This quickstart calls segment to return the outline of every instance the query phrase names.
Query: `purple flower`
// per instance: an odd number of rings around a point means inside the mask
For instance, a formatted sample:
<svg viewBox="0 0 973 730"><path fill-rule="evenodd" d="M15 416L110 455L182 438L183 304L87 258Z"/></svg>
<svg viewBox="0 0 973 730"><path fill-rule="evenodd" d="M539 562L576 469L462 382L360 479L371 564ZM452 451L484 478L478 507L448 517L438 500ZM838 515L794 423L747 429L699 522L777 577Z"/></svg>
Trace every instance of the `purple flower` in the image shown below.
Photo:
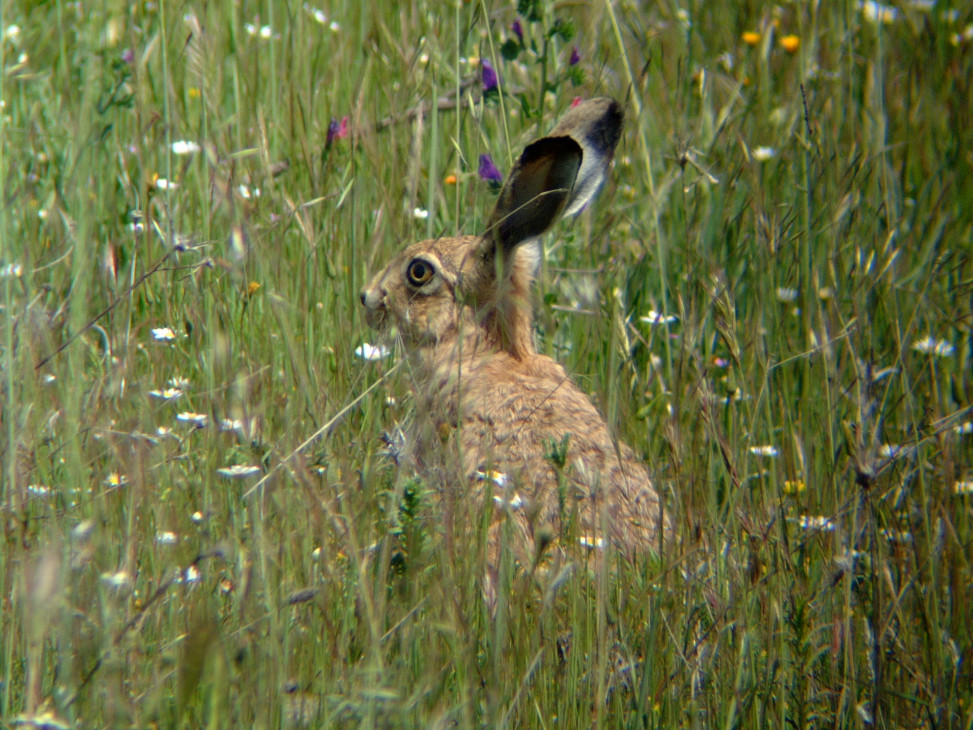
<svg viewBox="0 0 973 730"><path fill-rule="evenodd" d="M332 118L328 128L325 146L329 148L337 137L339 129L339 123L337 119Z"/></svg>
<svg viewBox="0 0 973 730"><path fill-rule="evenodd" d="M121 59L125 64L130 65L134 63L135 57L134 52L131 48L127 48L122 52Z"/></svg>
<svg viewBox="0 0 973 730"><path fill-rule="evenodd" d="M342 139L348 137L348 117L344 116L340 122L335 119L331 119L328 129L325 146L330 147L336 139Z"/></svg>
<svg viewBox="0 0 973 730"><path fill-rule="evenodd" d="M523 43L523 28L521 23L519 19L517 19L512 23L511 29L517 37L521 44Z"/></svg>
<svg viewBox="0 0 973 730"><path fill-rule="evenodd" d="M569 61L569 66L574 66L578 64L581 59L579 49L576 47L574 47L571 54Z"/></svg>
<svg viewBox="0 0 973 730"><path fill-rule="evenodd" d="M503 178L500 172L492 160L490 154L481 154L479 158L479 166L478 173L480 178L493 184L498 185L502 182Z"/></svg>
<svg viewBox="0 0 973 730"><path fill-rule="evenodd" d="M488 60L484 59L481 62L481 71L482 89L484 93L496 90L498 87L498 76L496 71Z"/></svg>

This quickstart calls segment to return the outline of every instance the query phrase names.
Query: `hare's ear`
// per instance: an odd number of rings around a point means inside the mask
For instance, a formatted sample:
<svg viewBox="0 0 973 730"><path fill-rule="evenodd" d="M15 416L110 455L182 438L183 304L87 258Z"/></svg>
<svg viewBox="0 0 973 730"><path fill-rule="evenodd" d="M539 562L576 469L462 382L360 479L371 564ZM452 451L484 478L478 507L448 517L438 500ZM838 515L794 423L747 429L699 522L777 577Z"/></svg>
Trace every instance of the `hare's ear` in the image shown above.
<svg viewBox="0 0 973 730"><path fill-rule="evenodd" d="M488 227L486 239L500 244L501 250L507 252L522 242L542 235L560 216L577 213L595 194L612 159L620 134L623 116L620 105L612 99L600 98L582 103L565 115L550 135L531 144L525 149L502 191Z"/></svg>
<svg viewBox="0 0 973 730"><path fill-rule="evenodd" d="M609 98L595 98L580 104L565 115L549 136L571 136L583 149L583 159L570 200L564 212L565 217L576 213L595 195L602 183L620 137L623 120L623 111L618 102Z"/></svg>
<svg viewBox="0 0 973 730"><path fill-rule="evenodd" d="M582 166L583 152L578 143L569 137L545 137L527 146L515 166L502 190L490 221L485 239L499 244L502 251L507 253L518 244L541 235L557 220L569 199L579 170Z"/></svg>

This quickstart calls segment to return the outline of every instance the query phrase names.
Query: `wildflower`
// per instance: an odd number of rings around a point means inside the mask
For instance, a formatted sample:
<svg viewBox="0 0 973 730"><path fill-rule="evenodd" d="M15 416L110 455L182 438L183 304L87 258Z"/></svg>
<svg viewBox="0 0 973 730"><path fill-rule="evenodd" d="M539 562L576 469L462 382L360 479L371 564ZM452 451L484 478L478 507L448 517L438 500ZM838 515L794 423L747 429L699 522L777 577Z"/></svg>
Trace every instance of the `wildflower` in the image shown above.
<svg viewBox="0 0 973 730"><path fill-rule="evenodd" d="M864 18L869 21L875 24L890 24L898 19L899 11L894 7L877 2L874 0L863 0L858 4Z"/></svg>
<svg viewBox="0 0 973 730"><path fill-rule="evenodd" d="M100 579L103 585L114 590L119 590L128 587L131 582L131 578L127 571L120 570L113 573L106 572L101 574Z"/></svg>
<svg viewBox="0 0 973 730"><path fill-rule="evenodd" d="M219 468L215 471L221 476L228 479L241 479L259 474L261 471L260 467L255 465L235 465L227 467Z"/></svg>
<svg viewBox="0 0 973 730"><path fill-rule="evenodd" d="M516 19L511 26L511 29L516 36L521 44L524 42L523 32L523 28L521 23L519 19Z"/></svg>
<svg viewBox="0 0 973 730"><path fill-rule="evenodd" d="M174 375L168 382L170 387L184 390L188 388L191 382L186 378L179 375Z"/></svg>
<svg viewBox="0 0 973 730"><path fill-rule="evenodd" d="M572 50L569 60L569 65L574 66L578 64L581 59L579 49L575 46Z"/></svg>
<svg viewBox="0 0 973 730"><path fill-rule="evenodd" d="M121 58L122 62L128 65L133 64L135 57L134 52L131 48L127 48L122 51Z"/></svg>
<svg viewBox="0 0 973 730"><path fill-rule="evenodd" d="M492 160L490 154L480 154L478 172L480 178L498 187L502 182L503 178L500 172Z"/></svg>
<svg viewBox="0 0 973 730"><path fill-rule="evenodd" d="M199 99L201 95L201 90L197 87L193 86L188 88L187 93L189 99L194 100Z"/></svg>
<svg viewBox="0 0 973 730"><path fill-rule="evenodd" d="M444 182L447 185L457 185L457 176L454 174L450 174L445 177Z"/></svg>
<svg viewBox="0 0 973 730"><path fill-rule="evenodd" d="M364 343L354 350L356 356L367 361L375 361L383 359L390 355L390 349L383 345L374 346L368 343Z"/></svg>
<svg viewBox="0 0 973 730"><path fill-rule="evenodd" d="M488 480L493 481L495 485L502 487L506 486L508 482L508 477L505 473L493 470L486 472L477 470L476 475L477 481L484 481Z"/></svg>
<svg viewBox="0 0 973 730"><path fill-rule="evenodd" d="M580 105L583 101L582 97L578 96L572 100L570 107L572 109Z"/></svg>
<svg viewBox="0 0 973 730"><path fill-rule="evenodd" d="M193 564L184 569L182 577L183 582L190 584L198 582L200 579L200 574L198 568Z"/></svg>
<svg viewBox="0 0 973 730"><path fill-rule="evenodd" d="M953 430L956 435L966 435L973 434L973 421L967 421L956 426Z"/></svg>
<svg viewBox="0 0 973 730"><path fill-rule="evenodd" d="M783 487L784 494L798 494L804 492L806 488L805 480L797 479L795 480L785 480Z"/></svg>
<svg viewBox="0 0 973 730"><path fill-rule="evenodd" d="M325 146L330 147L336 139L345 139L348 135L348 116L344 116L339 123L337 119L332 119L329 125Z"/></svg>
<svg viewBox="0 0 973 730"><path fill-rule="evenodd" d="M327 15L321 10L313 7L306 2L303 7L308 14L317 22L322 25L326 24L328 21Z"/></svg>
<svg viewBox="0 0 973 730"><path fill-rule="evenodd" d="M245 184L240 184L237 189L240 196L245 199L260 197L261 193L260 189L256 187L252 188Z"/></svg>
<svg viewBox="0 0 973 730"><path fill-rule="evenodd" d="M756 47L760 42L762 37L760 32L753 31L747 31L742 34L742 39L745 44L752 47Z"/></svg>
<svg viewBox="0 0 973 730"><path fill-rule="evenodd" d="M157 399L170 401L180 399L184 393L181 389L175 388L165 388L167 389L158 390L158 389L149 391L150 396Z"/></svg>
<svg viewBox="0 0 973 730"><path fill-rule="evenodd" d="M176 419L181 422L191 423L195 428L203 428L207 423L209 417L205 414L185 411L177 414Z"/></svg>
<svg viewBox="0 0 973 730"><path fill-rule="evenodd" d="M881 531L881 532L884 537L891 542L895 543L906 544L910 543L912 540L912 535L909 531L886 528Z"/></svg>
<svg viewBox="0 0 973 730"><path fill-rule="evenodd" d="M783 303L790 303L795 301L798 296L798 290L794 288L782 287L778 287L776 290L776 296L778 300Z"/></svg>
<svg viewBox="0 0 973 730"><path fill-rule="evenodd" d="M950 37L951 45L958 46L963 43L973 40L973 24L968 24L961 33L957 32Z"/></svg>
<svg viewBox="0 0 973 730"><path fill-rule="evenodd" d="M171 143L171 149L174 155L187 155L192 154L200 150L199 144L193 141L185 140L179 140Z"/></svg>
<svg viewBox="0 0 973 730"><path fill-rule="evenodd" d="M268 25L261 26L259 27L251 23L246 23L244 26L245 31L252 36L258 36L264 40L272 38L273 34L271 27Z"/></svg>
<svg viewBox="0 0 973 730"><path fill-rule="evenodd" d="M800 37L792 34L784 36L780 39L780 43L783 49L790 54L794 54L799 50L800 44Z"/></svg>
<svg viewBox="0 0 973 730"><path fill-rule="evenodd" d="M830 531L834 531L835 527L835 523L830 518L823 516L800 515L798 522L801 529L807 530Z"/></svg>
<svg viewBox="0 0 973 730"><path fill-rule="evenodd" d="M329 29L333 32L337 33L340 29L340 24L336 21L332 21L329 25Z"/></svg>
<svg viewBox="0 0 973 730"><path fill-rule="evenodd" d="M952 344L944 340L937 340L931 336L926 337L913 343L912 348L915 351L941 357L951 357L954 353L954 348Z"/></svg>
<svg viewBox="0 0 973 730"><path fill-rule="evenodd" d="M0 267L0 279L6 279L21 278L23 271L23 266L19 263L11 263Z"/></svg>
<svg viewBox="0 0 973 730"><path fill-rule="evenodd" d="M322 550L320 546L313 548L311 555L311 559L317 561L321 559Z"/></svg>
<svg viewBox="0 0 973 730"><path fill-rule="evenodd" d="M178 188L178 184L161 177L155 176L152 183L157 190L172 190Z"/></svg>
<svg viewBox="0 0 973 730"><path fill-rule="evenodd" d="M482 92L487 93L492 92L497 90L499 85L499 81L497 73L488 59L483 59L481 63L481 72Z"/></svg>
<svg viewBox="0 0 973 730"><path fill-rule="evenodd" d="M3 38L8 41L15 42L18 40L21 30L20 25L12 24L3 29Z"/></svg>
<svg viewBox="0 0 973 730"><path fill-rule="evenodd" d="M642 316L638 319L643 322L654 325L664 324L666 325L678 322L678 316L674 315L666 315L651 309L646 316Z"/></svg>
<svg viewBox="0 0 973 730"><path fill-rule="evenodd" d="M769 160L775 156L776 152L775 148L767 146L759 146L753 149L752 154L753 159L759 162L764 162Z"/></svg>
<svg viewBox="0 0 973 730"><path fill-rule="evenodd" d="M969 496L973 495L973 480L967 480L961 481L957 480L954 485L954 493L959 496Z"/></svg>
<svg viewBox="0 0 973 730"><path fill-rule="evenodd" d="M178 536L175 532L169 531L158 531L155 540L157 544L164 545L175 545L178 541Z"/></svg>
<svg viewBox="0 0 973 730"><path fill-rule="evenodd" d="M578 538L579 544L583 547L591 549L599 549L604 547L605 542L602 537L590 537L582 535Z"/></svg>
<svg viewBox="0 0 973 730"><path fill-rule="evenodd" d="M197 524L201 524L204 520L204 514L200 511L196 511L190 517L191 521Z"/></svg>
<svg viewBox="0 0 973 730"><path fill-rule="evenodd" d="M756 446L752 446L749 450L752 455L771 458L778 456L779 452L775 446L771 445L760 445Z"/></svg>
<svg viewBox="0 0 973 730"><path fill-rule="evenodd" d="M104 481L104 485L110 488L116 488L124 486L128 483L127 478L123 475L116 472L113 472L108 475Z"/></svg>
<svg viewBox="0 0 973 730"><path fill-rule="evenodd" d="M413 217L418 220L424 220L428 219L429 215L428 210L421 208L415 208L413 211Z"/></svg>
<svg viewBox="0 0 973 730"><path fill-rule="evenodd" d="M518 510L524 506L525 502L518 493L514 493L508 501L499 495L494 495L493 499L500 509L507 506L514 510Z"/></svg>

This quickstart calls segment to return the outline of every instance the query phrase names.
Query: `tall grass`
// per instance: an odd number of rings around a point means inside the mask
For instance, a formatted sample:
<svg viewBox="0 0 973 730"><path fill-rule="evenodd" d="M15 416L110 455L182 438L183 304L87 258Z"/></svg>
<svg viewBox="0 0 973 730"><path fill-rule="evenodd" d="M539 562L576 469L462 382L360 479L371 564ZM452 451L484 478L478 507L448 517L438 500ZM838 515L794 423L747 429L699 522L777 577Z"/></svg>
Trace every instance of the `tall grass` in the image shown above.
<svg viewBox="0 0 973 730"><path fill-rule="evenodd" d="M973 340L973 13L962 3L736 5L524 2L512 4L258 3L103 3L4 3L0 124L2 569L0 573L0 725L101 726L973 727L973 495ZM372 338L359 313L359 286L407 241L479 228L495 195L477 175L477 156L490 152L501 169L578 96L612 95L626 103L626 130L609 184L593 207L549 236L538 300L538 346L559 359L601 406L619 435L644 455L677 525L678 541L664 557L629 563L609 551L571 554L571 566L538 575L507 566L495 616L482 599L483 517L395 463L381 437L411 419L411 377L396 355L368 362L354 351ZM500 73L500 93L481 94L480 58Z"/></svg>

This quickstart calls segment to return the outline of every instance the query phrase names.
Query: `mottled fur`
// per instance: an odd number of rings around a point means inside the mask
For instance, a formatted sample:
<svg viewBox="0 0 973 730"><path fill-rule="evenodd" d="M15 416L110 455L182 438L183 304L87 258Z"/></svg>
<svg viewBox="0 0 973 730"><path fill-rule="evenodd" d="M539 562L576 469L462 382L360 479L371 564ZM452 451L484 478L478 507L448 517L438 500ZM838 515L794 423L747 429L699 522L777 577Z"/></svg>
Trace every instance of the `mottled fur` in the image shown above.
<svg viewBox="0 0 973 730"><path fill-rule="evenodd" d="M484 235L422 241L409 246L363 289L361 296L369 325L384 332L394 325L410 357L417 384L417 415L410 440L419 472L446 486L464 480L480 495L484 479L494 473L506 475L506 485L493 487L494 494L504 497L523 541L514 548L522 560L534 553L534 538L542 533L556 540L566 533L591 545L606 539L630 554L656 549L669 525L643 463L628 446L613 439L600 413L554 360L535 352L530 294L540 260L538 238L565 212L574 214L596 193L615 150L623 117L616 101L595 98L570 111L549 136L527 146L504 188ZM559 469L550 457L552 447L561 445L567 435L567 462Z"/></svg>

